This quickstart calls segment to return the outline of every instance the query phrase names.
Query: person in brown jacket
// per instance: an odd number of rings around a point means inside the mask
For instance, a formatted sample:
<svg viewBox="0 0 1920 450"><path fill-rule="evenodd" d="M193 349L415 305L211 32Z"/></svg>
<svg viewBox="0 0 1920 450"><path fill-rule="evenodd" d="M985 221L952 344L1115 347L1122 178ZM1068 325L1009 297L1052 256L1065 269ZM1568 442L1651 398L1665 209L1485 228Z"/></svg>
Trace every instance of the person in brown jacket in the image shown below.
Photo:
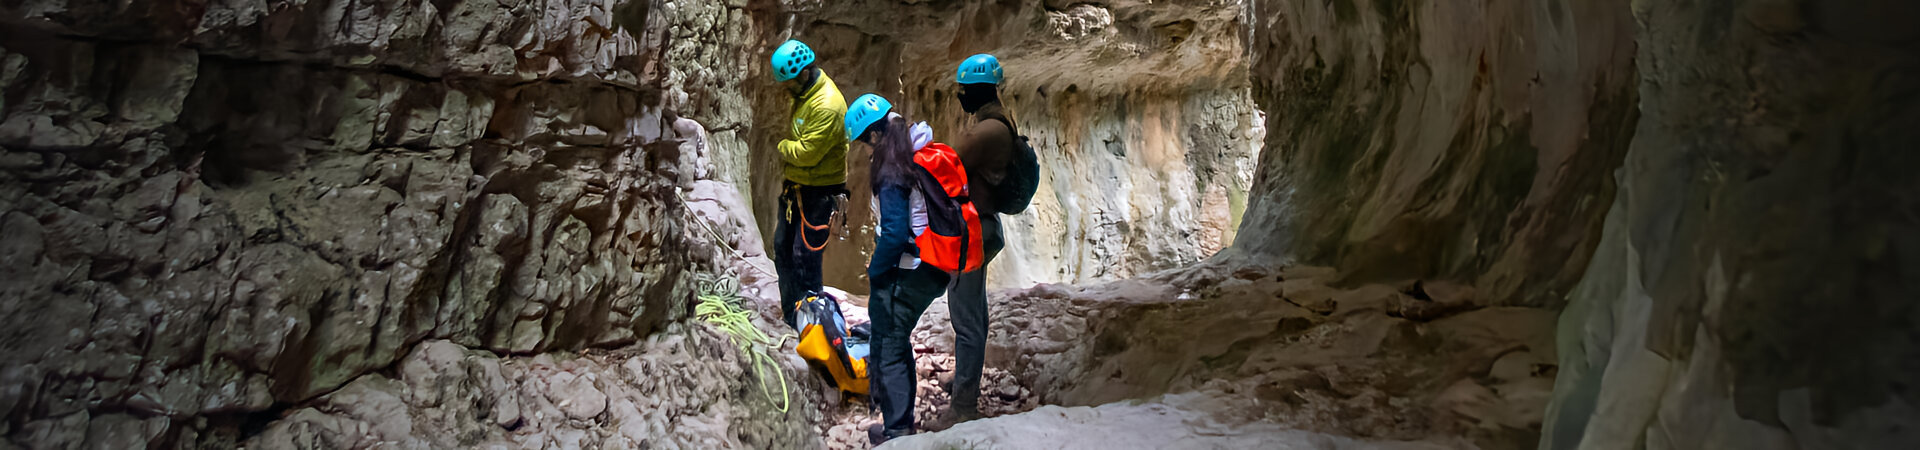
<svg viewBox="0 0 1920 450"><path fill-rule="evenodd" d="M968 58L960 64L955 78L959 85L958 100L968 116L964 130L954 143L969 180L968 193L981 214L980 219L986 264L990 263L1005 244L993 187L1004 178L1014 150L1014 127L999 99L998 86L1003 80L1001 67L994 55L978 54ZM947 293L950 315L956 336L955 344L956 366L952 383L949 415L941 418L940 422L955 424L980 417L978 405L986 339L988 313L985 288L986 265L979 270L961 274Z"/></svg>

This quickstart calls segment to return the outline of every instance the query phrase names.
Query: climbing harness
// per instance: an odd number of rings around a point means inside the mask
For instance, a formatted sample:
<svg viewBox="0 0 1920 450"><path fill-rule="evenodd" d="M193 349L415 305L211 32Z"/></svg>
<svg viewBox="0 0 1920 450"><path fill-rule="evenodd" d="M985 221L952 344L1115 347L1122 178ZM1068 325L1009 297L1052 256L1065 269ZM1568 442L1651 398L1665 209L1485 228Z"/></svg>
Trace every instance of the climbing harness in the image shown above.
<svg viewBox="0 0 1920 450"><path fill-rule="evenodd" d="M843 193L834 195L833 200L835 205L833 213L830 219L830 224L835 231L833 235L837 236L838 240L843 241L847 240L849 233L849 229L847 223L846 205L848 201L848 194Z"/></svg>
<svg viewBox="0 0 1920 450"><path fill-rule="evenodd" d="M791 185L783 192L783 197L790 195L791 200L786 211L787 219L791 220L795 213L799 215L800 223L804 229L799 234L800 239L808 251L822 251L830 239L824 241L815 246L807 237L806 231L829 230L834 219L830 216L829 223L816 225L811 223L807 218L804 208L804 200L801 195L799 185ZM845 200L836 200L837 205ZM837 209L833 214L840 214Z"/></svg>
<svg viewBox="0 0 1920 450"><path fill-rule="evenodd" d="M696 274L699 301L695 309L696 316L724 330L739 347L742 354L748 358L764 394L770 403L775 403L762 366L771 367L781 386L781 401L777 403L779 413L787 413L791 405L791 398L784 372L766 352L755 347L761 345L776 349L793 336L784 333L777 342L763 333L751 322L751 311L739 307L743 299L738 296L738 287L729 273L717 278L707 274Z"/></svg>

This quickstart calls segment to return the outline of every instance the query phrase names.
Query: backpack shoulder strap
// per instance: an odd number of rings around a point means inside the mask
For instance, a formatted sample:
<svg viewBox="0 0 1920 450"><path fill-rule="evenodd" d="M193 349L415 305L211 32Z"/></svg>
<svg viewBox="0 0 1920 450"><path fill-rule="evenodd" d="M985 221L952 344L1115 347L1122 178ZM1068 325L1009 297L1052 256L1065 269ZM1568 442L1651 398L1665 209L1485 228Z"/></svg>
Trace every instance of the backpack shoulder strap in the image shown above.
<svg viewBox="0 0 1920 450"><path fill-rule="evenodd" d="M915 163L923 168L935 181L936 185L941 186L947 197L957 197L966 195L965 188L967 184L967 177L957 153L952 148L940 143L930 143L915 153Z"/></svg>
<svg viewBox="0 0 1920 450"><path fill-rule="evenodd" d="M911 165L908 187L912 192L922 195L930 202L934 197L933 193L941 193L940 197L945 198L945 189L941 184L938 176L933 173L933 169L927 166L924 160L917 158Z"/></svg>
<svg viewBox="0 0 1920 450"><path fill-rule="evenodd" d="M979 114L985 119L1001 121L1004 125L1008 127L1010 134L1016 137L1020 135L1016 125L1006 116L1004 114L997 111L986 111Z"/></svg>

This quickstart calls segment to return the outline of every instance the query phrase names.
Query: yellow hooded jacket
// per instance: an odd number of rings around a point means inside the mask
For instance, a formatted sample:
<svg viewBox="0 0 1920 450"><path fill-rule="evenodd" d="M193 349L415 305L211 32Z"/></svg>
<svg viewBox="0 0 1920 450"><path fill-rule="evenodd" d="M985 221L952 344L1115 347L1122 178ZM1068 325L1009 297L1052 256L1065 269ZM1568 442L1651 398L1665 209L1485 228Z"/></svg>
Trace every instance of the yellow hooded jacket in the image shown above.
<svg viewBox="0 0 1920 450"><path fill-rule="evenodd" d="M792 111L791 138L778 142L778 150L784 162L784 174L787 180L806 186L825 186L845 183L846 159L848 140L845 135L843 119L847 109L846 101L833 81L822 71L815 82L802 97L794 102Z"/></svg>

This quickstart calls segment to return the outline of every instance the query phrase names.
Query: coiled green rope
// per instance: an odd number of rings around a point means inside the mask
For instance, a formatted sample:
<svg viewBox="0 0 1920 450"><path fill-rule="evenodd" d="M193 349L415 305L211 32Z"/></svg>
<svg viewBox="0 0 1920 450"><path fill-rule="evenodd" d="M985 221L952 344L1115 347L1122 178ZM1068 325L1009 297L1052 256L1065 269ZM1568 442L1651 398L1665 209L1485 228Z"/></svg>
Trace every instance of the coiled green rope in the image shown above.
<svg viewBox="0 0 1920 450"><path fill-rule="evenodd" d="M695 279L698 284L698 302L695 308L695 315L727 332L750 362L764 394L770 403L775 403L761 366L771 367L780 383L782 396L777 410L783 414L789 411L791 400L784 372L765 351L761 351L756 347L777 348L789 336L783 335L778 343L751 323L752 311L741 308L742 299L738 294L737 282L731 275L713 276L706 274L698 274Z"/></svg>

